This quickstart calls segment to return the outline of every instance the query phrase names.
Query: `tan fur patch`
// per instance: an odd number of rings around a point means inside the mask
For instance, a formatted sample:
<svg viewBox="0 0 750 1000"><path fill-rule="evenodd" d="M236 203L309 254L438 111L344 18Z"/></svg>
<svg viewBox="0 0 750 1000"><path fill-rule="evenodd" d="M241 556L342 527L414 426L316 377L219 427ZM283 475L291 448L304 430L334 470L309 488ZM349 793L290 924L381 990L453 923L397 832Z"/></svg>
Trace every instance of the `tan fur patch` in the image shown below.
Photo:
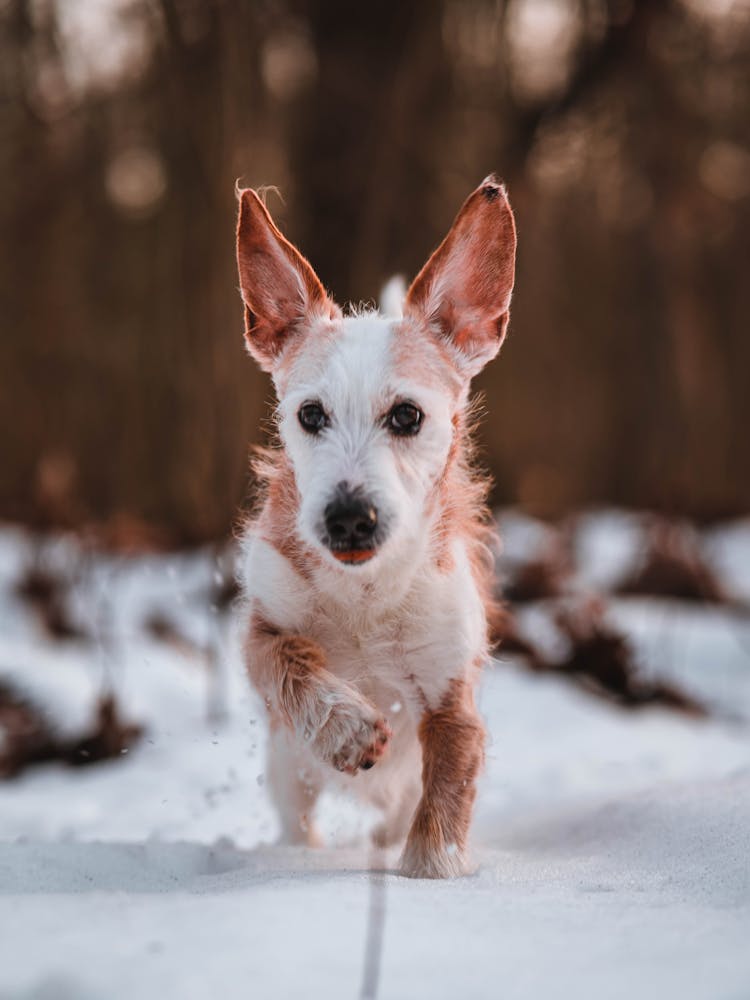
<svg viewBox="0 0 750 1000"><path fill-rule="evenodd" d="M300 577L308 581L312 580L313 571L322 561L320 554L300 539L297 533L297 516L299 504L299 496L292 466L285 452L279 448L257 448L255 454L252 467L256 477L256 487L258 494L256 505L257 513L251 517L249 527L279 552L291 565Z"/></svg>
<svg viewBox="0 0 750 1000"><path fill-rule="evenodd" d="M402 863L405 874L421 877L442 877L459 874L465 870L466 843L476 791L475 783L484 759L484 729L475 707L472 689L465 679L454 679L437 710L426 712L418 728L423 757L422 781L423 794L411 827Z"/></svg>
<svg viewBox="0 0 750 1000"><path fill-rule="evenodd" d="M487 619L494 619L497 613L497 598L495 594L493 550L497 542L496 531L487 502L490 485L490 478L473 463L474 449L471 433L471 415L459 410L454 416L454 437L443 474L436 485L432 503L437 519L434 534L434 557L437 567L445 573L453 569L452 546L455 539L461 539L466 546L473 576L478 588Z"/></svg>
<svg viewBox="0 0 750 1000"><path fill-rule="evenodd" d="M457 371L455 356L445 342L432 335L424 322L410 318L401 321L394 326L393 359L396 369L408 374L422 385L448 392L457 403L465 382Z"/></svg>

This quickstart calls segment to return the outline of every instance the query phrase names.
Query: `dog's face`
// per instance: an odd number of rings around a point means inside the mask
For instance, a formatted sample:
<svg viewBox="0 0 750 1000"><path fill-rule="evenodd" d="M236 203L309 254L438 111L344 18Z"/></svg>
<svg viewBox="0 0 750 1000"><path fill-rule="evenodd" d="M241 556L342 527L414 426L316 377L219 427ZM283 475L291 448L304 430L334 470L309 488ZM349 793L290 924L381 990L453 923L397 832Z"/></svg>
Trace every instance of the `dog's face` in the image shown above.
<svg viewBox="0 0 750 1000"><path fill-rule="evenodd" d="M306 541L324 547L335 559L349 565L361 565L389 546L394 547L416 537L429 497L445 466L453 437L453 418L462 388L453 366L442 360L430 338L401 322L371 315L335 320L328 329L309 334L291 361L277 374L281 436L293 464L300 496L299 529Z"/></svg>
<svg viewBox="0 0 750 1000"><path fill-rule="evenodd" d="M300 499L296 525L303 540L323 551L330 563L354 568L379 561L385 553L402 551L424 533L451 450L470 379L499 349L507 326L515 256L515 227L505 191L492 177L468 198L449 234L409 289L401 318L386 318L373 313L345 317L327 296L308 262L280 235L254 191L242 191L237 250L245 311L248 349L272 375L277 390L280 435L292 463Z"/></svg>

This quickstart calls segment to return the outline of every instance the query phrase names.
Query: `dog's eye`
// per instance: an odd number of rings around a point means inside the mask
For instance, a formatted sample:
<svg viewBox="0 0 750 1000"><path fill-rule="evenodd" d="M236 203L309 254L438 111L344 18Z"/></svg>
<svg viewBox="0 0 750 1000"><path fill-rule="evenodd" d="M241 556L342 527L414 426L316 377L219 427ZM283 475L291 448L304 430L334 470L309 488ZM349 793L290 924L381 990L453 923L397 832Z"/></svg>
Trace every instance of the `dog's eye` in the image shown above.
<svg viewBox="0 0 750 1000"><path fill-rule="evenodd" d="M328 422L328 417L320 404L311 402L303 404L298 412L298 418L301 425L308 433L317 434L327 426Z"/></svg>
<svg viewBox="0 0 750 1000"><path fill-rule="evenodd" d="M387 426L392 433L403 436L414 435L419 431L423 417L423 413L414 403L403 402L394 406L389 413L387 419Z"/></svg>

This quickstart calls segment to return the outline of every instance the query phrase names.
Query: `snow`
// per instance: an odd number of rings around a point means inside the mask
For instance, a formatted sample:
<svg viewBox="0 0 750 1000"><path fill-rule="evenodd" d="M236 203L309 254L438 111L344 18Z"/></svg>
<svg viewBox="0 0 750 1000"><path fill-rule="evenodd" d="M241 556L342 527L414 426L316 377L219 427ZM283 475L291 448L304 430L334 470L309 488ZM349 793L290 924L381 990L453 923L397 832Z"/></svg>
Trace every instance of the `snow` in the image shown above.
<svg viewBox="0 0 750 1000"><path fill-rule="evenodd" d="M321 803L327 846L318 852L275 845L277 826L264 789L264 715L241 677L236 635L228 617L210 606L218 559L210 549L179 556L107 557L79 552L69 540L42 549L44 563L76 567L74 614L99 636L96 643L45 640L34 617L12 591L33 545L23 531L0 530L0 678L13 677L45 703L60 725L73 731L90 713L106 679L113 683L125 716L146 724L145 738L121 759L74 771L51 763L0 786L0 1000L110 1000L356 997L362 994L366 939L383 927L378 998L661 998L739 1000L750 995L750 626L729 612L632 599L614 602L610 616L630 633L642 668L679 683L714 708L706 721L660 711L624 712L556 678L528 673L509 659L496 661L486 672L479 701L491 735L474 826L475 875L451 883L414 882L396 875L397 852L373 853L363 835L370 818L332 797ZM584 579L627 562L628 539L637 535L632 516L605 512L586 525ZM706 534L705 549L741 590L750 562L750 526L746 521ZM217 649L222 671L212 675L203 659L151 638L142 624L155 610L165 614L198 648Z"/></svg>

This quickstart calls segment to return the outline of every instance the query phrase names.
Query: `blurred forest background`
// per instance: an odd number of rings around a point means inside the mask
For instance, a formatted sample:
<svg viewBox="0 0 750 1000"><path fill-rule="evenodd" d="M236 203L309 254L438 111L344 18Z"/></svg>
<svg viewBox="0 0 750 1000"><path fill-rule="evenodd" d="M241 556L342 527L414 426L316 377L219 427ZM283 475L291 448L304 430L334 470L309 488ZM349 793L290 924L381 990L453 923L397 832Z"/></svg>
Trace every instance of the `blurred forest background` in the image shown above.
<svg viewBox="0 0 750 1000"><path fill-rule="evenodd" d="M394 271L412 276L444 233L466 194L492 169L504 176L518 217L520 258L510 337L499 359L479 381L489 400L482 445L497 482L495 500L552 517L589 503L617 503L707 520L747 512L750 495L750 281L750 3L745 0L382 0L373 5L327 0L0 0L0 371L0 517L40 526L96 526L110 542L136 537L168 545L222 538L230 531L248 486L247 443L261 440L271 387L244 353L234 257L234 185L277 184L285 200L270 199L271 210L339 300L371 300Z"/></svg>

